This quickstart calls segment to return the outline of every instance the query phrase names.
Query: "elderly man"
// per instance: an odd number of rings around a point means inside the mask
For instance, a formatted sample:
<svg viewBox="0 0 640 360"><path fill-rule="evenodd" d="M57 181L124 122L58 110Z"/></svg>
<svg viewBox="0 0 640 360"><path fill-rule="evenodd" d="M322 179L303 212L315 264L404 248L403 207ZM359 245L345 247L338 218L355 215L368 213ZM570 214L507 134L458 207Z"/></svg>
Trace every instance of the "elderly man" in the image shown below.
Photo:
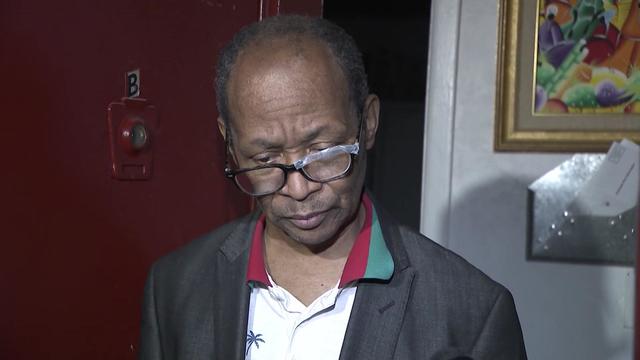
<svg viewBox="0 0 640 360"><path fill-rule="evenodd" d="M218 124L227 144L226 174L244 192L254 197L259 209L256 213L226 225L158 261L151 269L145 291L140 359L406 359L526 359L520 327L511 294L461 258L411 230L396 224L363 189L367 151L374 146L379 114L379 98L369 93L361 57L352 39L340 28L322 19L280 15L242 29L220 55L216 85L220 115Z"/></svg>

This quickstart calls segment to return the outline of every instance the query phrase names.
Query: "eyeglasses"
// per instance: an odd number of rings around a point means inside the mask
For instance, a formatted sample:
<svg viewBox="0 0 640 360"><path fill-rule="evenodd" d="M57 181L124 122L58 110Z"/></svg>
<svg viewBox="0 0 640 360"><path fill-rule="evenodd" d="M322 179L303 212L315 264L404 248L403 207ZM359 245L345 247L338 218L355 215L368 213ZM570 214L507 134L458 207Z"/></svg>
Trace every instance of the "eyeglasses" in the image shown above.
<svg viewBox="0 0 640 360"><path fill-rule="evenodd" d="M298 171L309 181L324 183L339 179L348 175L359 152L359 140L362 124L361 119L357 137L354 144L333 146L308 155L288 165L282 164L269 164L255 167L232 170L229 165L229 144L227 144L227 158L224 171L226 177L233 180L240 190L252 196L263 196L278 192L286 183L288 174L292 171ZM226 138L230 140L228 130Z"/></svg>

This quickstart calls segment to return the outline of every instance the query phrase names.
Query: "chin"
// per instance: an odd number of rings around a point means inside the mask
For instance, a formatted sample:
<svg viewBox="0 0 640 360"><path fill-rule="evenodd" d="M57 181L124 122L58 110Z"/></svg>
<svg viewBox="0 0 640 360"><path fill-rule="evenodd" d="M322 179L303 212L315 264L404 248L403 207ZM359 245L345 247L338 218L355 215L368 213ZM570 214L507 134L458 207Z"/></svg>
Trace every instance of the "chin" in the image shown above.
<svg viewBox="0 0 640 360"><path fill-rule="evenodd" d="M322 226L319 227L311 230L291 229L289 228L285 230L286 235L294 241L311 248L325 248L333 244L338 237L338 231L323 231Z"/></svg>
<svg viewBox="0 0 640 360"><path fill-rule="evenodd" d="M340 236L345 227L351 223L348 218L342 218L338 213L336 217L328 217L318 226L312 229L307 230L298 228L291 224L286 224L283 229L285 233L291 240L317 251L321 251L333 245Z"/></svg>
<svg viewBox="0 0 640 360"><path fill-rule="evenodd" d="M303 222L299 222L290 218L284 217L273 211L273 203L261 203L263 211L271 221L275 229L291 241L308 247L315 251L321 251L333 245L349 225L353 223L357 217L360 206L360 202L355 202L351 203L344 201L333 201L334 206L329 206L325 216L316 223L312 219L307 223ZM316 206L321 209L327 208L326 204L325 206ZM332 203L331 202L319 202L325 204Z"/></svg>

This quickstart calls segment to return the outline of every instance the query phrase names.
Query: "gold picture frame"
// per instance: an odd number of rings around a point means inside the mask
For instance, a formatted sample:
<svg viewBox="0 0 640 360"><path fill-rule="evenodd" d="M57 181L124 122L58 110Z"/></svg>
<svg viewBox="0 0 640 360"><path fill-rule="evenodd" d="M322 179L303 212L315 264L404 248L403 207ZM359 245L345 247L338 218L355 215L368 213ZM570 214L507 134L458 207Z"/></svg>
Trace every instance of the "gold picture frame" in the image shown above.
<svg viewBox="0 0 640 360"><path fill-rule="evenodd" d="M552 1L538 0L498 0L498 47L496 89L494 150L499 151L583 152L605 152L612 142L625 138L640 143L640 114L635 110L631 113L583 113L545 114L539 113L534 109L536 98L536 68L538 64L537 52L539 22L545 8ZM637 5L639 0L626 0ZM579 3L580 0L569 1L563 3Z"/></svg>

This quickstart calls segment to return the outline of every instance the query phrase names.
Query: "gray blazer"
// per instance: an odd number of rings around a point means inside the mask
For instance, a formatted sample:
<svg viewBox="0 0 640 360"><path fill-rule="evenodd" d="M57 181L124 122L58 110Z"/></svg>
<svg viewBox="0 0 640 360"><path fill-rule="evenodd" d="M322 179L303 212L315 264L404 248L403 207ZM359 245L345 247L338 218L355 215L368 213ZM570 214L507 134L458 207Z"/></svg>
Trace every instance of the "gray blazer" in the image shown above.
<svg viewBox="0 0 640 360"><path fill-rule="evenodd" d="M509 291L458 256L421 235L395 223L376 206L385 239L395 263L394 273L390 281L360 281L339 360L376 359L469 359L505 360L526 359L522 334L513 299ZM157 261L150 270L145 289L142 315L139 359L231 360L244 358L250 288L245 280L251 237L258 214L255 213L221 227Z"/></svg>

